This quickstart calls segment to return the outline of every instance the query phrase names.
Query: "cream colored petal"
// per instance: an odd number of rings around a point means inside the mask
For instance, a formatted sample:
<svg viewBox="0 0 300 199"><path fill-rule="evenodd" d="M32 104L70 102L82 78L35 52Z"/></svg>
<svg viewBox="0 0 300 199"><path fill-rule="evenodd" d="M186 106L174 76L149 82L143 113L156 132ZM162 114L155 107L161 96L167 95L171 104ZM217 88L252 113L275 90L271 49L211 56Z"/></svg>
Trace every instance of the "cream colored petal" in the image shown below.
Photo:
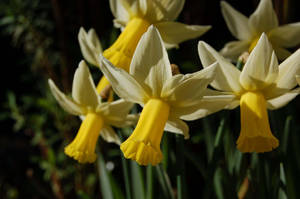
<svg viewBox="0 0 300 199"><path fill-rule="evenodd" d="M251 31L248 24L248 18L236 10L232 7L226 2L225 1L221 1L221 10L226 23L230 31L234 36L240 40L247 40L251 39L252 35Z"/></svg>
<svg viewBox="0 0 300 199"><path fill-rule="evenodd" d="M146 0L139 0L141 9L144 14L144 18L145 18L153 23L161 21L170 21L176 19L183 7L185 2L184 0L150 0L152 1Z"/></svg>
<svg viewBox="0 0 300 199"><path fill-rule="evenodd" d="M121 141L119 137L113 129L113 128L107 125L105 126L101 129L100 136L101 134L101 136L106 142L113 143L120 145L121 143Z"/></svg>
<svg viewBox="0 0 300 199"><path fill-rule="evenodd" d="M200 41L198 45L198 51L203 67L206 67L213 63L217 61L218 62L220 67L218 67L217 73L214 80L211 84L212 86L218 90L240 92L242 88L241 87L239 81L240 72L237 68L224 58L216 51L210 46L206 43L202 41Z"/></svg>
<svg viewBox="0 0 300 199"><path fill-rule="evenodd" d="M163 99L169 103L173 106L180 106L178 107L186 106L190 106L194 104L202 98L204 91L208 85L213 79L215 75L215 72L217 65L216 63L200 71L190 74L183 75L181 74L176 75L171 79L164 85L161 97Z"/></svg>
<svg viewBox="0 0 300 199"><path fill-rule="evenodd" d="M167 53L159 33L154 26L150 26L145 34L143 35L138 44L134 54L132 60L130 67L130 74L132 74L139 83L144 83L150 87L152 91L152 97L156 97L160 96L160 95L164 82L172 77L172 74L170 64Z"/></svg>
<svg viewBox="0 0 300 199"><path fill-rule="evenodd" d="M210 26L189 25L177 22L172 22L166 21L168 22L162 22L155 24L155 27L157 27L165 44L166 44L166 47L172 47L176 46L180 43L187 40L196 38L200 36L206 32L212 27Z"/></svg>
<svg viewBox="0 0 300 199"><path fill-rule="evenodd" d="M183 121L178 118L170 116L168 119L168 120L165 127L165 131L168 131L173 133L185 135L184 136L185 139L189 139L190 135L189 134L189 128L187 124Z"/></svg>
<svg viewBox="0 0 300 199"><path fill-rule="evenodd" d="M237 62L238 58L243 52L247 52L249 48L250 45L248 41L234 41L226 43L226 45L221 49L220 54L227 58L231 59L233 62Z"/></svg>
<svg viewBox="0 0 300 199"><path fill-rule="evenodd" d="M300 92L300 88L299 87L295 89L280 96L269 100L267 101L268 109L270 109L272 110L280 108L286 105L287 104L297 96Z"/></svg>
<svg viewBox="0 0 300 199"><path fill-rule="evenodd" d="M253 30L256 30L258 34L262 33L263 32L267 32L274 28L278 27L278 20L275 12L273 8L272 1L270 0L260 0L260 2L257 8L253 14L249 17L249 23Z"/></svg>
<svg viewBox="0 0 300 199"><path fill-rule="evenodd" d="M227 107L231 105L236 98L236 96L228 93L213 91L218 94L216 94L209 96L205 96L196 103L194 105L186 107L173 107L172 112L172 114L176 115L176 116L181 118L181 119L190 121L202 118L210 114L214 113L223 109L227 109Z"/></svg>
<svg viewBox="0 0 300 199"><path fill-rule="evenodd" d="M87 65L86 65L84 61L80 61L78 68L76 69L73 81L72 92L72 96L74 100L75 101L79 104L83 105L84 106L95 108L100 104L100 98L98 94L97 93L94 83Z"/></svg>
<svg viewBox="0 0 300 199"><path fill-rule="evenodd" d="M240 82L245 89L248 90L262 89L267 86L274 82L277 77L278 73L278 63L277 58L274 52L270 43L267 38L267 36L263 33L260 38L256 46L251 53L246 63L245 64L240 76Z"/></svg>
<svg viewBox="0 0 300 199"><path fill-rule="evenodd" d="M280 64L279 69L279 73L277 81L277 87L282 88L290 89L294 88L297 84L295 77L295 75L300 74L300 49L299 49L289 57L283 62Z"/></svg>
<svg viewBox="0 0 300 199"><path fill-rule="evenodd" d="M144 103L148 98L149 100L149 96L142 86L130 75L125 71L119 68L114 67L108 60L101 55L102 64L100 64L100 68L101 70L104 74L111 84L113 89L117 94L120 97L127 101L130 101L136 103Z"/></svg>
<svg viewBox="0 0 300 199"><path fill-rule="evenodd" d="M94 29L90 29L88 33L85 32L84 28L81 27L78 36L78 38L80 46L81 52L85 60L92 64L92 65L97 66L99 65L98 58L100 53L102 53L102 48L100 42Z"/></svg>
<svg viewBox="0 0 300 199"><path fill-rule="evenodd" d="M283 61L284 60L289 57L292 53L285 49L280 47L274 46L274 49L275 53L279 60Z"/></svg>
<svg viewBox="0 0 300 199"><path fill-rule="evenodd" d="M84 114L83 108L82 110L80 106L80 105L75 102L69 98L57 88L54 82L50 79L49 78L48 82L52 93L55 98L62 108L67 112L74 115L80 115Z"/></svg>
<svg viewBox="0 0 300 199"><path fill-rule="evenodd" d="M125 6L124 8L124 0L111 0L109 1L111 10L116 20L120 20L125 22L125 26L128 21L129 21L130 17L129 10L127 10ZM121 27L116 27L119 28Z"/></svg>
<svg viewBox="0 0 300 199"><path fill-rule="evenodd" d="M276 28L270 31L268 35L272 44L276 44L277 46L289 48L287 47L293 47L299 44L300 42L300 22L296 23L293 23L284 25Z"/></svg>

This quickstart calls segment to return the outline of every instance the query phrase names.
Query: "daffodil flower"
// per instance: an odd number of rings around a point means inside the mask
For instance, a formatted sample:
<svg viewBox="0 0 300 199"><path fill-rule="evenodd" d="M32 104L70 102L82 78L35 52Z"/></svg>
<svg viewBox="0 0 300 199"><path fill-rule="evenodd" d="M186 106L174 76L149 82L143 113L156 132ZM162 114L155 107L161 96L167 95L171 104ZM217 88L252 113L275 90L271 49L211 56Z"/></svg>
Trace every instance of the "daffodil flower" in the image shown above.
<svg viewBox="0 0 300 199"><path fill-rule="evenodd" d="M85 117L83 122L74 140L69 145L65 147L65 153L76 160L81 163L90 163L94 162L96 158L95 149L99 134L105 141L120 144L120 140L111 126L120 127L128 126L134 124L136 119L135 115L127 115L132 106L132 103L123 100L119 100L112 102L101 103L100 97L97 93L95 86L90 74L89 70L84 61L81 61L75 73L73 82L72 95L72 99L68 97L57 88L52 80L49 78L49 84L53 95L64 110L71 114Z"/></svg>
<svg viewBox="0 0 300 199"><path fill-rule="evenodd" d="M179 15L186 0L110 0L110 7L112 12L115 17L114 23L116 27L121 28L122 32L116 41L108 49L103 52L103 56L109 60L114 66L122 68L128 71L133 54L140 38L146 31L150 25L154 25L159 31L167 48L177 47L180 42L200 36L210 29L210 26L188 25L177 22L173 22ZM97 36L94 30L90 30L87 34L82 27L79 33L79 41L82 53L85 59L92 64L96 66L100 66L97 58L102 49ZM97 89L99 92L105 88L109 83L104 76L99 83Z"/></svg>
<svg viewBox="0 0 300 199"><path fill-rule="evenodd" d="M116 93L125 100L140 104L143 108L137 126L129 138L120 147L125 157L136 161L142 165L150 164L155 165L162 161L162 154L160 148L160 143L164 130L179 134L183 134L186 139L189 138L188 125L180 119L189 120L194 120L202 117L221 109L232 100L232 97L215 96L215 92L206 88L209 83L213 80L215 70L217 65L213 64L205 69L194 73L185 75L179 74L172 76L171 66L161 37L157 29L152 25L142 37L138 45L132 60L129 73L121 69L114 67L108 60L103 57L103 63L100 67L105 76L107 77ZM204 97L202 95L210 95Z"/></svg>
<svg viewBox="0 0 300 199"><path fill-rule="evenodd" d="M220 55L214 49L204 42L199 42L198 50L201 61L204 67L208 67L216 61L220 64L220 68L214 80L210 85L220 91L225 91L233 94L237 97L229 104L227 108L232 109L240 105L241 115L241 130L240 135L237 141L237 148L242 152L266 152L278 147L279 142L272 134L269 123L267 109L277 109L285 105L299 94L300 88L295 88L297 84L295 75L300 73L300 50L298 50L283 62L279 66L276 56L272 47L268 40L267 35L263 33L260 38L256 46L250 54L249 57L241 71Z"/></svg>
<svg viewBox="0 0 300 199"><path fill-rule="evenodd" d="M291 54L286 48L294 47L300 43L300 23L292 23L281 26L278 25L278 20L275 12L273 8L271 0L261 0L257 8L253 14L248 18L241 13L236 10L227 3L225 1L221 1L221 8L223 16L228 27L233 36L239 40L227 43L223 49L221 50L221 54L226 57L235 60L243 52L247 51L251 52L255 46L261 34L264 32L266 33L269 39L272 44L276 54L280 60L284 60L286 58Z"/></svg>

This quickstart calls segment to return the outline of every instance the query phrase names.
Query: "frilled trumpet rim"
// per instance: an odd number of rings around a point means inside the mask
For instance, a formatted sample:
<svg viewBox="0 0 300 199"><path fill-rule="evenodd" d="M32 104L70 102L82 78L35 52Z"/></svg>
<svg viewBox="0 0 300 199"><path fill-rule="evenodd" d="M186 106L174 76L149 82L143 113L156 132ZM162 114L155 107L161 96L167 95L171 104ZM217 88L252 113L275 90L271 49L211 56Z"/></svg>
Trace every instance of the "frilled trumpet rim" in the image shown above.
<svg viewBox="0 0 300 199"><path fill-rule="evenodd" d="M247 92L241 96L240 102L241 114L241 130L240 135L237 141L237 148L242 152L256 152L258 153L270 151L279 146L279 142L272 134L269 123L267 109L266 105L266 101L262 93L258 92Z"/></svg>
<svg viewBox="0 0 300 199"><path fill-rule="evenodd" d="M113 45L103 52L103 56L109 60L114 66L121 68L127 71L129 71L130 64L135 50L139 41L141 37L147 30L150 25L150 23L145 20L141 18L135 17L136 18L132 18L118 38L114 43ZM106 87L109 83L105 77L103 76L97 87L97 91L100 92Z"/></svg>
<svg viewBox="0 0 300 199"><path fill-rule="evenodd" d="M150 99L146 104L141 114L137 125L134 131L131 135L120 147L125 157L126 158L134 160L141 165L147 165L149 164L156 165L161 162L162 158L162 153L160 149L160 144L162 137L165 125L168 119L170 108L168 104L161 100L157 99Z"/></svg>
<svg viewBox="0 0 300 199"><path fill-rule="evenodd" d="M77 134L75 138L69 145L65 147L65 153L76 160L80 163L92 163L96 160L96 156L95 149L97 141L104 123L104 122L101 116L97 114L93 113L88 113L83 121Z"/></svg>

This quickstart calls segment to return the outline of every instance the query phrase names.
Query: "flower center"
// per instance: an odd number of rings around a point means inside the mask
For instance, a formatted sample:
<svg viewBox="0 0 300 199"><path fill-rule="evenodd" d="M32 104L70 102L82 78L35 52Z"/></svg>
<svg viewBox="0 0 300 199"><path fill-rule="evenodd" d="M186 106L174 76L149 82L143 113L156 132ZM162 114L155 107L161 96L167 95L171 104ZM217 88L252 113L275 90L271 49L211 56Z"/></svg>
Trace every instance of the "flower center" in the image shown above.
<svg viewBox="0 0 300 199"><path fill-rule="evenodd" d="M131 135L120 147L126 158L134 160L141 165L147 165L150 163L153 165L160 163L162 159L162 154L160 148L160 144L162 137L165 125L168 119L170 108L168 104L161 100L157 99L150 99L144 107L137 125L135 129Z"/></svg>
<svg viewBox="0 0 300 199"><path fill-rule="evenodd" d="M113 44L111 44L113 45L103 52L103 56L109 60L114 66L121 68L129 72L129 68L131 60L137 45L141 37L147 30L150 25L150 23L143 19L142 18L134 17L129 22L126 26L125 28L118 38ZM109 84L110 83L106 80L101 80L98 85L97 88L98 92L102 90L105 86Z"/></svg>
<svg viewBox="0 0 300 199"><path fill-rule="evenodd" d="M257 153L270 151L278 146L279 142L272 134L269 123L267 110L266 105L266 101L262 93L258 92L247 92L241 96L240 104L241 112L241 130L240 135L237 141L237 148L242 152L257 152Z"/></svg>
<svg viewBox="0 0 300 199"><path fill-rule="evenodd" d="M95 161L96 159L95 149L97 141L104 123L103 119L100 115L93 113L88 113L83 121L77 134L75 138L69 145L65 147L65 152L68 156L72 157L76 160L81 163L91 163Z"/></svg>

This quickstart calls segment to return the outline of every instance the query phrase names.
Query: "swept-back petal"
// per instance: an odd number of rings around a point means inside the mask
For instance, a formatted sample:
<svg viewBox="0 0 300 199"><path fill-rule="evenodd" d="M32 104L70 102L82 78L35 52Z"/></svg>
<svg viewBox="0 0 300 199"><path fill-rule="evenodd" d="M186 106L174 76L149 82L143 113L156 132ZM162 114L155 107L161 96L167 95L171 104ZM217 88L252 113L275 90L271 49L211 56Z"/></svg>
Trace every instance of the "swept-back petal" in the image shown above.
<svg viewBox="0 0 300 199"><path fill-rule="evenodd" d="M218 70L214 80L212 81L211 85L218 90L238 92L240 92L242 88L241 87L239 81L240 72L237 68L224 58L208 44L202 41L200 41L198 45L198 51L203 67L206 67L217 61L219 64Z"/></svg>
<svg viewBox="0 0 300 199"><path fill-rule="evenodd" d="M292 90L289 92L285 93L282 95L278 97L268 100L267 103L268 109L270 109L272 110L280 108L286 105L287 104L297 96L300 92L300 88L295 88L297 89Z"/></svg>
<svg viewBox="0 0 300 199"><path fill-rule="evenodd" d="M215 76L215 71L218 63L216 63L200 71L190 74L183 75L179 74L174 76L164 85L161 97L173 106L189 106L195 104L203 96L203 92Z"/></svg>
<svg viewBox="0 0 300 199"><path fill-rule="evenodd" d="M114 15L115 19L115 25L118 29L119 28L125 25L129 20L130 19L130 15L129 11L130 11L128 4L126 4L125 0L110 0L109 2L112 13ZM119 21L121 21L125 22L125 24L121 24L117 22Z"/></svg>
<svg viewBox="0 0 300 199"><path fill-rule="evenodd" d="M250 45L248 41L234 41L226 43L226 45L221 49L220 54L221 54L225 57L230 59L234 62L236 62L238 58L243 52L247 52L249 48Z"/></svg>
<svg viewBox="0 0 300 199"><path fill-rule="evenodd" d="M249 17L249 23L252 28L252 30L254 30L259 34L263 32L267 32L272 29L278 27L278 20L275 12L273 8L272 1L270 0L260 0L260 2L257 8L253 14Z"/></svg>
<svg viewBox="0 0 300 199"><path fill-rule="evenodd" d="M105 125L101 130L100 134L101 136L106 142L113 143L120 145L121 143L121 141L119 137L113 129L113 128L107 125Z"/></svg>
<svg viewBox="0 0 300 199"><path fill-rule="evenodd" d="M172 132L177 134L181 134L185 136L184 137L185 139L189 139L190 135L189 134L189 128L187 124L183 121L180 119L175 117L169 116L168 121L166 123L164 130L167 131Z"/></svg>
<svg viewBox="0 0 300 199"><path fill-rule="evenodd" d="M101 70L109 81L111 83L112 87L117 94L119 96L127 101L143 104L148 98L149 100L149 96L143 87L130 75L125 71L121 69L114 67L107 59L102 56L101 55L102 63L104 64L100 64L100 68Z"/></svg>
<svg viewBox="0 0 300 199"><path fill-rule="evenodd" d="M174 47L178 46L178 44L184 41L195 38L200 36L206 32L212 27L210 26L189 25L187 25L182 23L166 21L167 22L162 22L155 24L155 27L157 27L166 46L167 47Z"/></svg>
<svg viewBox="0 0 300 199"><path fill-rule="evenodd" d="M130 68L130 74L132 74L138 82L147 84L151 88L153 97L157 97L159 96L164 83L168 79L172 78L172 74L170 64L167 53L159 33L154 26L150 26L147 31L142 37L138 44L134 54L132 60Z"/></svg>
<svg viewBox="0 0 300 199"><path fill-rule="evenodd" d="M84 61L80 61L78 68L76 70L74 77L72 89L72 96L74 100L78 103L82 105L87 106L94 108L96 108L100 103L100 98L97 93L94 83L87 65L86 65Z"/></svg>
<svg viewBox="0 0 300 199"><path fill-rule="evenodd" d="M263 33L260 38L256 46L251 53L241 73L240 78L240 82L245 89L250 90L261 89L269 85L277 78L278 72L278 63L277 58L274 52L270 43L267 38L267 36Z"/></svg>
<svg viewBox="0 0 300 199"><path fill-rule="evenodd" d="M194 105L181 107L173 107L170 114L181 118L181 119L190 121L205 117L206 116L215 112L225 109L229 106L235 101L236 97L236 96L229 93L215 91L213 90L207 89L202 99L199 99L197 103L194 103Z"/></svg>
<svg viewBox="0 0 300 199"><path fill-rule="evenodd" d="M225 1L221 1L221 10L226 23L230 31L234 36L240 40L250 40L252 36L252 34L248 24L248 18L236 10L226 2Z"/></svg>
<svg viewBox="0 0 300 199"><path fill-rule="evenodd" d="M84 114L83 108L82 110L80 106L75 102L69 98L57 88L54 82L50 79L49 78L48 82L52 93L55 98L62 108L67 112L74 115L80 115Z"/></svg>
<svg viewBox="0 0 300 199"><path fill-rule="evenodd" d="M99 54L102 52L102 48L100 42L96 33L94 29L90 29L87 34L83 27L81 27L78 35L78 39L80 46L81 52L86 61L87 61L95 66L97 66L99 65L98 58Z"/></svg>
<svg viewBox="0 0 300 199"><path fill-rule="evenodd" d="M270 40L272 43L273 44L283 47L287 47L287 48L296 46L297 45L300 43L300 36L299 38L300 32L300 22L296 23L293 23L280 26L270 31L268 35Z"/></svg>

